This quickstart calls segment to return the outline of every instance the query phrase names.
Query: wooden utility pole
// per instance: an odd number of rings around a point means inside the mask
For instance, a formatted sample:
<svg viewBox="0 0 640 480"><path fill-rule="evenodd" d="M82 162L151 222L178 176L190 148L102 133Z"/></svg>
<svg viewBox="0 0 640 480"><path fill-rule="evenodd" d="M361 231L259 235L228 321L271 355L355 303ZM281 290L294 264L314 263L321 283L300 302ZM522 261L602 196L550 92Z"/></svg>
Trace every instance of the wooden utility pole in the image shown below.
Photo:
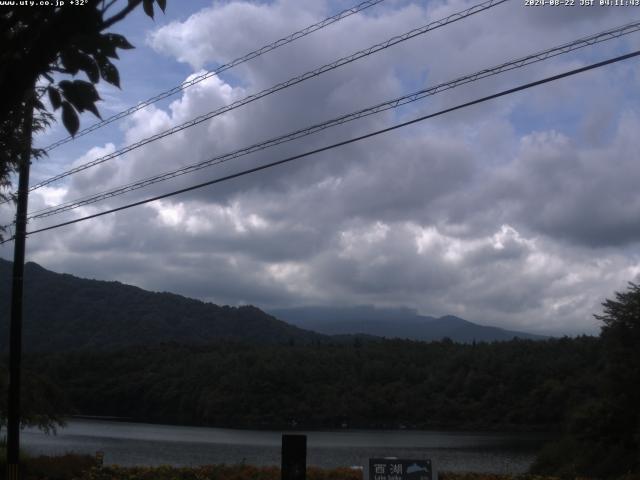
<svg viewBox="0 0 640 480"><path fill-rule="evenodd" d="M32 141L33 103L31 95L25 104L24 119L22 133L24 137L24 149L19 160L19 180L17 201L12 286L10 329L9 362L9 378L7 424L7 464L9 480L18 480L20 476L20 398L21 376L22 330L23 304L23 283L26 235L26 221L28 202L30 159Z"/></svg>

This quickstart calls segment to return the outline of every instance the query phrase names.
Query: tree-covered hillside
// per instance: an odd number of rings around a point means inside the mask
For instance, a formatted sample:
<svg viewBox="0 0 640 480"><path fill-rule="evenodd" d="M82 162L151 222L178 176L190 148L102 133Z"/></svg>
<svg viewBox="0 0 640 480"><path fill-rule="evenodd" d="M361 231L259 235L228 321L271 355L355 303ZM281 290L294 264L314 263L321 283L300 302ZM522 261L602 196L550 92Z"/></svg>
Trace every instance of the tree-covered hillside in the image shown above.
<svg viewBox="0 0 640 480"><path fill-rule="evenodd" d="M322 340L323 336L287 324L252 306L240 307L219 306L169 293L155 293L119 283L82 279L70 275L51 272L34 263L27 263L25 267L25 312L23 342L26 351L63 351L71 349L110 349L136 345L151 345L172 341L188 344L201 344L222 339L276 344L292 342L305 343ZM8 319L9 311L11 263L0 259L0 318ZM6 351L8 343L8 320L0 322L0 351Z"/></svg>

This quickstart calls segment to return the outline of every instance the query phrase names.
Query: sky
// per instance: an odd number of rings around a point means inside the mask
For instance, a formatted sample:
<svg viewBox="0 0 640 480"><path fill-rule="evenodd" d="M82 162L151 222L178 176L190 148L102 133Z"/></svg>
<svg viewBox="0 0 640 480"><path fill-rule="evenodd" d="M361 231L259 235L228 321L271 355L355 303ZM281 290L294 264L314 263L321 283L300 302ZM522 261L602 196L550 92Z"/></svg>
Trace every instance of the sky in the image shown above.
<svg viewBox="0 0 640 480"><path fill-rule="evenodd" d="M458 111L261 172L96 219L29 236L26 258L54 271L103 280L115 280L155 291L168 291L220 304L252 304L264 309L301 306L347 306L408 307L428 316L456 315L482 324L551 335L598 334L601 303L640 278L640 103L640 61L632 59ZM529 54L639 19L639 7L526 6L522 0L511 1L415 38L279 92L31 193L29 210L37 210L197 162ZM99 83L103 118L356 4L355 0L302 0L240 1L168 0L166 13L157 12L153 21L138 10L111 30L125 35L137 49L122 51L118 61L122 90ZM464 0L386 1L203 82L57 149L32 165L32 184L347 55L479 3ZM164 193L344 140L522 84L640 48L640 34L633 34L444 92L398 109L377 114L157 185L30 224L35 229ZM66 135L58 124L35 139L42 147ZM0 257L12 259L12 244L0 246ZM3 222L12 220L13 211L5 205L0 211ZM96 122L89 112L81 117L81 128Z"/></svg>

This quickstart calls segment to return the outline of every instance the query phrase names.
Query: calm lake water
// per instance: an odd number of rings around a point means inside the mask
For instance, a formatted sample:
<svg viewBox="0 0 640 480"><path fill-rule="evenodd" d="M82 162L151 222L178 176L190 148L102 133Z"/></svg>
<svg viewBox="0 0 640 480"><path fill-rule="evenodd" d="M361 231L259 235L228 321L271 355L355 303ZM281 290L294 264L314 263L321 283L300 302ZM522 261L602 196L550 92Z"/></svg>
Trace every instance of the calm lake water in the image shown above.
<svg viewBox="0 0 640 480"><path fill-rule="evenodd" d="M29 429L22 432L22 447L32 454L58 454L73 452L93 454L97 451L103 451L105 464L132 465L162 465L188 466L223 463L230 464L244 463L256 465L280 465L281 431L259 431L161 425L95 420L73 420L55 436ZM381 431L346 430L333 431L291 432L307 434L308 455L307 464L324 467L351 466L367 466L369 457L431 458L436 470L506 473L524 473L532 463L536 451L546 438L540 435L434 431L411 431L403 430Z"/></svg>

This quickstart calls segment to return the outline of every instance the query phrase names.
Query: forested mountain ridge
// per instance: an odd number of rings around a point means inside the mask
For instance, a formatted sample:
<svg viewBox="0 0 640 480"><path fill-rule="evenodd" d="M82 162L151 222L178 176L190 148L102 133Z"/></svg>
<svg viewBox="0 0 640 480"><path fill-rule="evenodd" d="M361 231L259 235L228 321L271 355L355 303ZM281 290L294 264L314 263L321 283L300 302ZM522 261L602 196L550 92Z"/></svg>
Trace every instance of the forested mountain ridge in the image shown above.
<svg viewBox="0 0 640 480"><path fill-rule="evenodd" d="M25 295L23 344L26 351L62 351L78 349L112 349L136 345L152 345L170 342L189 344L202 344L218 340L244 341L270 344L324 342L327 337L286 324L253 306L233 307L216 305L170 293L155 293L122 283L83 279L67 274L60 274L47 270L35 263L29 262L25 266ZM0 258L0 314L4 320L0 324L0 351L6 351L8 343L8 323L12 263Z"/></svg>
<svg viewBox="0 0 640 480"><path fill-rule="evenodd" d="M514 338L542 338L522 333L481 326L456 317L433 318L420 316L409 310L380 310L369 307L357 307L353 309L299 309L281 310L283 321L253 306L233 307L216 305L170 293L152 292L118 282L91 280L50 271L33 262L25 264L25 298L24 347L26 351L62 351L72 349L114 349L136 345L155 345L168 342L187 344L203 344L220 340L252 342L271 344L350 342L356 334L363 341L376 340L376 336L407 338L424 341L439 340L446 337L458 342L489 341L502 341ZM9 303L12 263L0 258L0 313L7 321L0 322L0 352L5 351L7 346ZM361 316L354 321L344 317L355 312ZM312 321L319 315L323 316L321 321Z"/></svg>
<svg viewBox="0 0 640 480"><path fill-rule="evenodd" d="M381 337L407 339L422 341L438 341L445 337L461 343L504 341L508 341L514 338L537 340L543 340L548 337L477 324L455 316L449 315L438 318L420 315L416 311L405 308L375 308L368 306L359 306L355 307L304 307L268 310L276 317L301 328L328 335L366 334Z"/></svg>

